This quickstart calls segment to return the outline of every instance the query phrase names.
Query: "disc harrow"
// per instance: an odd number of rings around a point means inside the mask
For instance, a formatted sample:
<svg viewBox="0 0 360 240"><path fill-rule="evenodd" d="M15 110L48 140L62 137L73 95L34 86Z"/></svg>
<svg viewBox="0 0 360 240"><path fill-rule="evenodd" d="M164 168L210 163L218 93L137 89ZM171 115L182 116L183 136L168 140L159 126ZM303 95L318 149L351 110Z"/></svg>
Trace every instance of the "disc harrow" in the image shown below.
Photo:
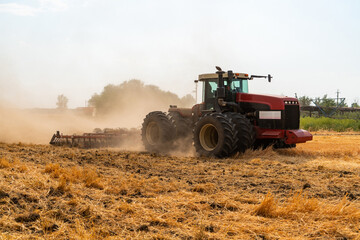
<svg viewBox="0 0 360 240"><path fill-rule="evenodd" d="M92 133L74 134L70 135L66 135L57 131L52 137L49 144L56 146L64 146L84 148L92 148L111 147L115 147L119 146L123 143L129 139L134 137L139 134L138 129L126 129L122 128L116 129L106 129L102 130L96 127Z"/></svg>

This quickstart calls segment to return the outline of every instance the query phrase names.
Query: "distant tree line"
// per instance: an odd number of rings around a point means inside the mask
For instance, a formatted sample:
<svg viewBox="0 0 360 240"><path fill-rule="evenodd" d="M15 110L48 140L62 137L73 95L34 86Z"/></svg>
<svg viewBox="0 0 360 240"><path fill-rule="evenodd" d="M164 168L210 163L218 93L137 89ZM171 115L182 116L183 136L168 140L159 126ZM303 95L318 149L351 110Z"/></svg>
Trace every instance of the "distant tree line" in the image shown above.
<svg viewBox="0 0 360 240"><path fill-rule="evenodd" d="M338 107L336 106L343 107L349 107L348 104L339 100L337 104L336 100L333 98L329 98L327 94L326 94L322 97L317 97L313 99L307 96L302 96L298 98L300 105L304 106L308 106L312 104L313 102L317 105L321 107ZM355 100L350 106L350 107L354 107L356 108L360 107L359 102Z"/></svg>

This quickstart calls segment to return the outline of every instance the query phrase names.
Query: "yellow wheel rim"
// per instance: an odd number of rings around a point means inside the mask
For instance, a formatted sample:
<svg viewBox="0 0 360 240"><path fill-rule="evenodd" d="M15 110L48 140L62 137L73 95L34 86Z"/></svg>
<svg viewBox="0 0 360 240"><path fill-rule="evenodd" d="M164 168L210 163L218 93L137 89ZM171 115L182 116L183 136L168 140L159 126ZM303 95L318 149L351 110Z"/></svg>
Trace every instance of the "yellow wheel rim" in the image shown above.
<svg viewBox="0 0 360 240"><path fill-rule="evenodd" d="M207 151L211 151L215 149L218 143L218 132L215 126L211 124L205 124L201 129L199 135L200 145Z"/></svg>

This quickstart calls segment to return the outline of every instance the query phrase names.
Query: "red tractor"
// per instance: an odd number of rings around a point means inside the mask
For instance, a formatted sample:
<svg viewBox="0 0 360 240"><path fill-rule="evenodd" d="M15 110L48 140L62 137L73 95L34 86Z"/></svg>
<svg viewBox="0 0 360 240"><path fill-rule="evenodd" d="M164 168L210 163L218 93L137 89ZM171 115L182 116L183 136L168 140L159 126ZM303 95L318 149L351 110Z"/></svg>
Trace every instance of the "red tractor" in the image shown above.
<svg viewBox="0 0 360 240"><path fill-rule="evenodd" d="M223 72L220 67L216 67L218 71L213 74L200 74L198 81L203 83L202 103L195 105L191 108L180 108L171 105L167 114L160 111L151 112L146 116L142 125L142 141L147 151L154 152L166 152L186 143L191 143L191 135L197 153L201 156L205 156L222 158L231 156L238 152L242 153L249 149L271 146L275 148L290 148L295 147L297 143L302 143L312 140L312 135L307 131L299 129L300 116L299 103L296 98L277 96L260 95L248 93L248 81L257 78L267 78L270 83L272 76L249 75L243 73Z"/></svg>

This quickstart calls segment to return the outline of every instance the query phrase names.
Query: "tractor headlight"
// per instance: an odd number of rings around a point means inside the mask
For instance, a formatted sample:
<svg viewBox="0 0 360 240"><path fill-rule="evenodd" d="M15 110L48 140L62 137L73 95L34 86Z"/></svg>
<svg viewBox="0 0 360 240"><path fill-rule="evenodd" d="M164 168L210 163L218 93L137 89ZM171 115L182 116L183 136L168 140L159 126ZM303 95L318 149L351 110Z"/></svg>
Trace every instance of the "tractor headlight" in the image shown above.
<svg viewBox="0 0 360 240"><path fill-rule="evenodd" d="M299 103L296 101L284 101L285 104L290 105L294 105Z"/></svg>

